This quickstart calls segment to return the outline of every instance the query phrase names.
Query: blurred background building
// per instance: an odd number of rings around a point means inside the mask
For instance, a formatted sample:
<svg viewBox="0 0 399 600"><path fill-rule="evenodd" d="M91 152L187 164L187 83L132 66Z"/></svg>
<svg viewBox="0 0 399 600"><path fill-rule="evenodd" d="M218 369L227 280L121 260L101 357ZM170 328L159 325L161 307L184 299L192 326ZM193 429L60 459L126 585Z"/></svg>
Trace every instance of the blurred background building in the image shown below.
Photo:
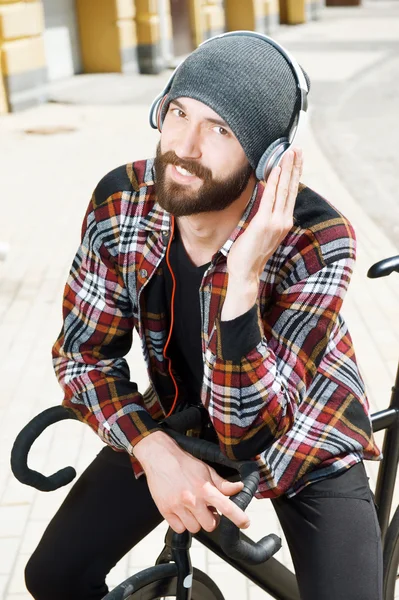
<svg viewBox="0 0 399 600"><path fill-rule="evenodd" d="M204 40L221 32L239 29L248 29L271 35L280 24L300 24L319 17L321 7L326 0L23 0L0 0L0 114L23 109L46 99L46 84L82 73L111 72L135 72L156 74L178 62L180 57L189 53ZM327 0L328 4L358 4L359 0Z"/></svg>

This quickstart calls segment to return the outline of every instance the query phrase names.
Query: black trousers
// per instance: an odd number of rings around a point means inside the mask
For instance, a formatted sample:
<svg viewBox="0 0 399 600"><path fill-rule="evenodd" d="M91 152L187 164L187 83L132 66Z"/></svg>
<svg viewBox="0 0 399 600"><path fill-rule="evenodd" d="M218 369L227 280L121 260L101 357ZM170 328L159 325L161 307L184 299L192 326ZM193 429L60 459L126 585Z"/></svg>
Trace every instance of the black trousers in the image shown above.
<svg viewBox="0 0 399 600"><path fill-rule="evenodd" d="M25 572L26 585L35 600L100 600L108 591L105 580L107 574L123 556L161 522L162 518L152 499L144 476L135 480L128 456L105 447L77 481L47 528L37 548L28 562ZM375 509L363 464L361 462L342 474L311 485L291 500L284 496L272 501L287 539L299 582L302 600L382 600L382 557L380 535Z"/></svg>

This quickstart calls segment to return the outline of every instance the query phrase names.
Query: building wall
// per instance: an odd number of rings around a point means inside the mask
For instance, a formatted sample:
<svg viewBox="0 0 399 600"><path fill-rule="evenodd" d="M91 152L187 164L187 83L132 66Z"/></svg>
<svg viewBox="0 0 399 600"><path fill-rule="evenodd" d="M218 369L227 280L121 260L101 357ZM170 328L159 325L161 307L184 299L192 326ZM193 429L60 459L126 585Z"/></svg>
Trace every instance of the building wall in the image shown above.
<svg viewBox="0 0 399 600"><path fill-rule="evenodd" d="M0 113L17 110L45 100L45 94L43 86L47 80L47 73L43 39L44 21L43 8L40 0L30 0L22 2L18 2L7 0L0 0L0 70L1 74L0 85Z"/></svg>
<svg viewBox="0 0 399 600"><path fill-rule="evenodd" d="M76 4L75 0L41 0L44 8L44 42L49 82L66 78L82 72L80 41L79 31L76 12Z"/></svg>

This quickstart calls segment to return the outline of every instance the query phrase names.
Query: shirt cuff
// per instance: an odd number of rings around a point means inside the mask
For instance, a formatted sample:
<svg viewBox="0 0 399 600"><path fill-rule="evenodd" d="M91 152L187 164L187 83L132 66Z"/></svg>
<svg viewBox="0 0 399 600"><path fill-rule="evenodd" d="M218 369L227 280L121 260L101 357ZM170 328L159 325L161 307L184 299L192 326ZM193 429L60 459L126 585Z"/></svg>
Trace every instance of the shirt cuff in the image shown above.
<svg viewBox="0 0 399 600"><path fill-rule="evenodd" d="M160 424L154 420L146 410L141 410L136 413L128 413L118 418L109 429L111 440L118 443L119 447L125 450L130 454L134 454L134 446L145 437L151 433L158 430L162 430Z"/></svg>
<svg viewBox="0 0 399 600"><path fill-rule="evenodd" d="M255 304L250 310L232 320L224 321L219 321L219 338L222 355L223 360L227 360L235 362L240 362L242 358L257 346L261 341L263 336L257 304Z"/></svg>

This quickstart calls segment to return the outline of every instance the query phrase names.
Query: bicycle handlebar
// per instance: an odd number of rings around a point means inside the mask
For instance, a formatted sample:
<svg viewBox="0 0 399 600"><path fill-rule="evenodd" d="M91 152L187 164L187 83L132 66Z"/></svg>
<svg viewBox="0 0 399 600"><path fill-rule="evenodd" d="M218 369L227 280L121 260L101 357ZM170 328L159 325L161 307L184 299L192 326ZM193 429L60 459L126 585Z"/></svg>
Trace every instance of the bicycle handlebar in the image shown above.
<svg viewBox="0 0 399 600"><path fill-rule="evenodd" d="M199 426L202 422L201 409L194 406L173 415L161 422L162 428L178 443L181 448L200 460L204 460L238 470L245 487L230 499L245 512L256 491L259 483L259 475L257 466L254 461L234 461L226 457L216 444L200 439L186 436L181 433ZM64 468L49 477L29 468L27 462L28 454L32 445L36 439L47 427L56 422L67 419L78 419L72 411L62 406L55 406L44 411L32 419L19 433L14 443L11 453L11 468L14 475L20 482L42 491L52 491L66 485L72 481L76 475L75 469L71 467ZM257 543L240 539L240 531L228 518L222 515L219 526L220 534L220 544L225 554L235 559L241 559L251 564L259 564L266 561L281 548L281 541L279 537L273 534L264 537Z"/></svg>
<svg viewBox="0 0 399 600"><path fill-rule="evenodd" d="M50 476L46 476L28 467L27 461L29 452L32 446L35 441L47 427L59 421L70 419L78 419L73 412L60 405L49 408L33 418L21 431L16 438L13 445L11 453L11 469L15 477L22 483L33 487L41 491L53 491L70 483L76 477L76 470L72 467L67 467L62 469Z"/></svg>

